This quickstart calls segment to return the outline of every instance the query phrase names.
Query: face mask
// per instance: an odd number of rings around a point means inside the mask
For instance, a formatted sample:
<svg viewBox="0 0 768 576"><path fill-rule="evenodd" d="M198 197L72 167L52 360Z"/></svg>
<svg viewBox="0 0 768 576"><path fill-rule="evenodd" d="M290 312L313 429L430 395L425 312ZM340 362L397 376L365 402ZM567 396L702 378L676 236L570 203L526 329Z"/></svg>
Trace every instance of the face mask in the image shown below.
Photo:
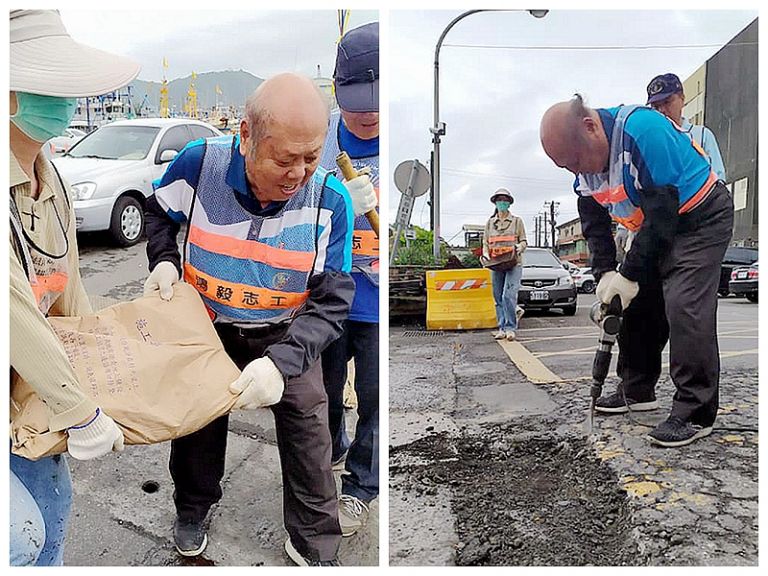
<svg viewBox="0 0 768 576"><path fill-rule="evenodd" d="M62 135L73 117L77 104L76 98L68 98L48 96L20 92L16 92L17 106L17 113L11 116L11 120L20 130L34 141L42 143L56 136Z"/></svg>
<svg viewBox="0 0 768 576"><path fill-rule="evenodd" d="M499 212L507 212L509 208L511 203L508 201L496 201L495 204Z"/></svg>

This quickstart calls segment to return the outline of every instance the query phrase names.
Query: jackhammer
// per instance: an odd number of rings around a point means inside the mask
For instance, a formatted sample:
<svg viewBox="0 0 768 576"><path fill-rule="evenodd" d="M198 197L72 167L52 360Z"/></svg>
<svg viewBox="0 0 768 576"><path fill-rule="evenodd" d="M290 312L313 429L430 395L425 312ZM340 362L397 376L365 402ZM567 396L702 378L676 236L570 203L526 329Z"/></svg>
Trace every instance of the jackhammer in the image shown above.
<svg viewBox="0 0 768 576"><path fill-rule="evenodd" d="M600 335L592 369L592 381L590 389L590 407L587 422L587 433L592 432L596 400L601 396L604 383L607 377L612 357L612 348L616 341L621 324L621 317L622 309L620 297L616 295L607 306L599 301L594 303L590 311L590 318L600 329Z"/></svg>

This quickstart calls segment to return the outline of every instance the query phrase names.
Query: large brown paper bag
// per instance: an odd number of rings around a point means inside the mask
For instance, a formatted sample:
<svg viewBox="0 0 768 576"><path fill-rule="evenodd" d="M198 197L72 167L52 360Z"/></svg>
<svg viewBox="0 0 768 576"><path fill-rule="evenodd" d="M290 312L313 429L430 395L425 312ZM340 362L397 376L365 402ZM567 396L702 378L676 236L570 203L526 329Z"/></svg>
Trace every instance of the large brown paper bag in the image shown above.
<svg viewBox="0 0 768 576"><path fill-rule="evenodd" d="M227 387L241 374L224 350L201 299L194 288L179 282L174 287L174 298L170 301L161 300L158 293L107 308L90 317L52 317L48 319L64 346L82 389L106 413L114 419L123 431L126 444L148 444L166 441L194 432L232 409L236 397ZM11 436L13 453L32 460L66 451L66 432L49 432L49 410L29 386L15 374L11 384Z"/></svg>

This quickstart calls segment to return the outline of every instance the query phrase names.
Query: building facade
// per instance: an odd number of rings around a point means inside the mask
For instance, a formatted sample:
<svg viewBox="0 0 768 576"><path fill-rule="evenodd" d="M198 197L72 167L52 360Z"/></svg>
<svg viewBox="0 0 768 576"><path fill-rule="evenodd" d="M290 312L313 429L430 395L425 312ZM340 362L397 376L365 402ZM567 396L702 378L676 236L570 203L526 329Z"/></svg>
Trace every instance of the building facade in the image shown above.
<svg viewBox="0 0 768 576"><path fill-rule="evenodd" d="M735 216L732 245L758 247L758 200L759 196L758 167L758 20L756 19L706 62L705 66L683 83L686 96L685 116L695 123L703 123L715 134L725 166L728 186L734 197Z"/></svg>
<svg viewBox="0 0 768 576"><path fill-rule="evenodd" d="M589 250L582 231L580 218L576 218L557 226L558 237L557 242L557 253L560 259L564 261L570 262L580 267L584 267L589 266Z"/></svg>

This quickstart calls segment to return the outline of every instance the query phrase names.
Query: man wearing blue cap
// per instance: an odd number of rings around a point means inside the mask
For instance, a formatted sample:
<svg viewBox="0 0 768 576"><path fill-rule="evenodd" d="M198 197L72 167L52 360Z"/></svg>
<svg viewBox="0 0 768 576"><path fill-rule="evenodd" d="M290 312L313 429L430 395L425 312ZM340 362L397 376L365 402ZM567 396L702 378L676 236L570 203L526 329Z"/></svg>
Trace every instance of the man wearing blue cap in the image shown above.
<svg viewBox="0 0 768 576"><path fill-rule="evenodd" d="M332 440L332 463L340 465L345 461L341 495L339 499L339 520L343 536L351 536L361 528L367 518L370 502L378 496L379 488L379 333L379 238L364 214L378 207L379 157L379 23L373 22L348 31L338 44L334 83L339 109L332 113L320 165L333 170L336 157L342 151L348 154L355 169L366 173L345 183L351 197L355 216L352 259L352 274L356 289L354 300L340 338L328 347L322 357L324 383L329 399L329 423ZM347 376L347 363L354 358L355 366L354 385L358 400L358 418L354 438L351 443L347 436L344 418L343 392Z"/></svg>
<svg viewBox="0 0 768 576"><path fill-rule="evenodd" d="M684 132L688 133L694 141L702 147L709 158L711 167L720 180L726 181L726 174L720 151L714 134L705 125L694 125L686 118L681 115L685 104L685 98L682 84L678 76L672 73L667 73L654 77L647 87L647 104L665 115L671 120Z"/></svg>

